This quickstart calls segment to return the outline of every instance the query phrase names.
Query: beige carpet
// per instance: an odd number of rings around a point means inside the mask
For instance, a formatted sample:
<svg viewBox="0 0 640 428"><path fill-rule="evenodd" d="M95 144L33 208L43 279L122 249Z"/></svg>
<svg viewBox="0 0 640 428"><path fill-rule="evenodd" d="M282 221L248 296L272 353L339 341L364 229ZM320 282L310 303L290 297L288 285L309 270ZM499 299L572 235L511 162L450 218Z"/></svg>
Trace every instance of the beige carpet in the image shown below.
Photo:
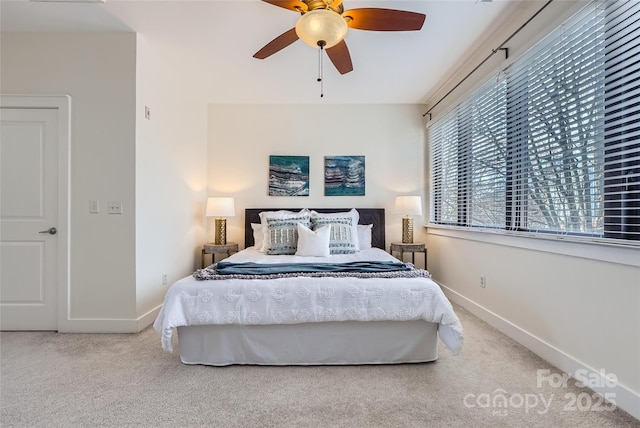
<svg viewBox="0 0 640 428"><path fill-rule="evenodd" d="M536 387L536 370L554 368L461 308L455 307L465 329L465 343L462 354L456 358L442 345L439 360L434 363L379 366L283 367L235 366L221 368L182 365L178 355L162 352L159 336L150 328L137 335L61 334L37 332L3 332L0 336L0 395L1 401L0 426L8 427L452 427L640 427L640 422L619 409L611 411L605 403L600 406L601 411L580 410L565 397L592 392L570 384L567 388ZM506 394L508 407L494 407L485 398Z"/></svg>

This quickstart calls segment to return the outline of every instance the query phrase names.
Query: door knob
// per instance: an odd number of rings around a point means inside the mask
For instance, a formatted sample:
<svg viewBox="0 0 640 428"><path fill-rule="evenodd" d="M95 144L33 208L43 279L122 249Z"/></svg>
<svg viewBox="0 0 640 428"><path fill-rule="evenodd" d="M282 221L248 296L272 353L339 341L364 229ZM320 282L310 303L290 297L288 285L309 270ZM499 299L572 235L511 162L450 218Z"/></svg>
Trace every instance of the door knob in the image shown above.
<svg viewBox="0 0 640 428"><path fill-rule="evenodd" d="M51 235L55 235L57 233L57 229L54 227L52 227L46 230L38 232L41 233L47 233Z"/></svg>

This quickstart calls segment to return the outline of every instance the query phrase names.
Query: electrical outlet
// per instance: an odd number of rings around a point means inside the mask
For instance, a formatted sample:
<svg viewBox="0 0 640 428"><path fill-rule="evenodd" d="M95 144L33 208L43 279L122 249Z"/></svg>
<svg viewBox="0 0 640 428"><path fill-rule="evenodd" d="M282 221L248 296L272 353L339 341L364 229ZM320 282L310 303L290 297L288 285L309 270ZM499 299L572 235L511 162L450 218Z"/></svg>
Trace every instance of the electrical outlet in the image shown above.
<svg viewBox="0 0 640 428"><path fill-rule="evenodd" d="M482 288L486 288L487 283L486 280L486 276L482 275L481 277L480 275L480 287Z"/></svg>
<svg viewBox="0 0 640 428"><path fill-rule="evenodd" d="M99 212L99 201L97 200L90 200L89 203L89 212L94 214L98 214Z"/></svg>
<svg viewBox="0 0 640 428"><path fill-rule="evenodd" d="M167 274L162 274L162 285L166 285L167 283Z"/></svg>
<svg viewBox="0 0 640 428"><path fill-rule="evenodd" d="M109 201L108 206L108 210L109 214L122 214L122 201Z"/></svg>

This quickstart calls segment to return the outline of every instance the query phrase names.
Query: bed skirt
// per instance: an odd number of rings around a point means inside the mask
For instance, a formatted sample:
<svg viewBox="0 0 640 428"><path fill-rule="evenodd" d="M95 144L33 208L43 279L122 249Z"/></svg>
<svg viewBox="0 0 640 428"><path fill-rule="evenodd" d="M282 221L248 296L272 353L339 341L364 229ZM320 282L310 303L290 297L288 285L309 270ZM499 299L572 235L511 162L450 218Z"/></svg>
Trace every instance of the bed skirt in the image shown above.
<svg viewBox="0 0 640 428"><path fill-rule="evenodd" d="M407 321L380 321L362 322L356 321L271 325L221 325L177 327L181 359L184 364L198 364L220 366L239 364L266 365L328 365L413 363L433 361L437 359L438 324L419 320Z"/></svg>

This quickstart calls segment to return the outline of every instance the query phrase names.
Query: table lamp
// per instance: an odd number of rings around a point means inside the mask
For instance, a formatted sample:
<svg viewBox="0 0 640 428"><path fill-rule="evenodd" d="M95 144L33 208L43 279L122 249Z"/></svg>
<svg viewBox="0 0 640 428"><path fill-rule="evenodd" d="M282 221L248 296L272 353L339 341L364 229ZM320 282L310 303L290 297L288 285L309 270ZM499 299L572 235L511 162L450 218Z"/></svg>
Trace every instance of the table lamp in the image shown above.
<svg viewBox="0 0 640 428"><path fill-rule="evenodd" d="M395 214L404 214L405 216L402 220L402 243L413 243L413 218L410 216L418 215L422 215L422 205L420 196L398 196L395 200Z"/></svg>
<svg viewBox="0 0 640 428"><path fill-rule="evenodd" d="M207 201L206 210L206 216L211 217L215 217L215 245L226 245L226 219L222 217L231 217L235 216L234 199L230 197L209 197Z"/></svg>

